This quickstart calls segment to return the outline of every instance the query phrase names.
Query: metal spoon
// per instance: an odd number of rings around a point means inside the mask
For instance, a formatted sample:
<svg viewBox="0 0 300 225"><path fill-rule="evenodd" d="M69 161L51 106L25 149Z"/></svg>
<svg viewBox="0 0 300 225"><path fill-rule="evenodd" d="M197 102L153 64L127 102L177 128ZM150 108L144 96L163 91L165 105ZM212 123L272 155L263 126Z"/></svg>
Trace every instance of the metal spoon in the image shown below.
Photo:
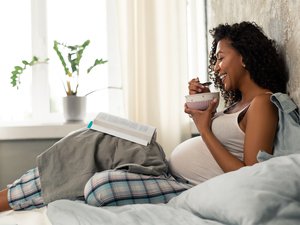
<svg viewBox="0 0 300 225"><path fill-rule="evenodd" d="M197 82L199 83L203 86L206 86L204 87L211 85L213 83L211 82L207 82L203 83Z"/></svg>

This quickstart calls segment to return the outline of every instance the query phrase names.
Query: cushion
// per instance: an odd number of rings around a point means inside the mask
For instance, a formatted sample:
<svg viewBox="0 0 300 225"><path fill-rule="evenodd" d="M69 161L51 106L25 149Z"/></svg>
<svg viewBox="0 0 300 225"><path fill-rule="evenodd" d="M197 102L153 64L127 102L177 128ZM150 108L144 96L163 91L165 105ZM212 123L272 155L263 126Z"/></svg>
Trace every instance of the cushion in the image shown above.
<svg viewBox="0 0 300 225"><path fill-rule="evenodd" d="M300 154L295 154L291 155L276 157L264 162L242 168L236 171L223 174L196 186L174 198L167 204L173 207L185 209L200 217L215 220L227 224L300 224Z"/></svg>

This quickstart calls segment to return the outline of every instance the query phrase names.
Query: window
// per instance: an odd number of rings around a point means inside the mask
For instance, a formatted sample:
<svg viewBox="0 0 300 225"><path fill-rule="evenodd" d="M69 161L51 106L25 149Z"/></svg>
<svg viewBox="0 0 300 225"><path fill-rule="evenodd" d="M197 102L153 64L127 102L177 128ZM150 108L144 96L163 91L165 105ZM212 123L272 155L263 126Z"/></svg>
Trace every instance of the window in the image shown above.
<svg viewBox="0 0 300 225"><path fill-rule="evenodd" d="M188 37L188 60L189 76L189 80L196 77L199 77L200 81L204 82L208 80L207 58L206 33L206 25L205 4L205 0L187 0L187 15Z"/></svg>
<svg viewBox="0 0 300 225"><path fill-rule="evenodd" d="M16 88L12 88L10 76L12 76L11 71L13 71L15 66L22 66L22 61L31 57L31 11L30 0L12 0L10 1L1 1L0 6L1 35L0 39L2 44L0 58L1 64L0 87L0 102L1 106L0 115L0 121L8 121L27 120L32 118L32 110L30 92L30 86L32 77L31 74L31 67L22 76L22 84L17 92Z"/></svg>
<svg viewBox="0 0 300 225"><path fill-rule="evenodd" d="M80 65L81 69L78 95L82 96L94 90L100 90L89 95L87 101L87 120L93 119L101 111L117 114L122 114L122 96L120 97L120 89L114 91L107 89L112 79L116 80L114 87L121 88L120 74L114 74L108 77L109 69L108 63L96 67L87 75L86 70L92 65L96 59L108 60L108 45L112 46L107 37L107 10L117 10L109 8L113 3L106 4L106 0L47 0L12 0L2 4L0 16L1 21L9 21L2 24L2 42L4 48L1 55L2 74L0 78L0 91L1 99L0 124L15 122L55 123L64 121L62 110L62 97L66 96L61 80L65 75L60 61L53 48L54 40L71 45L83 44L88 38L91 42L84 52ZM41 60L50 59L48 64L40 64L27 68L21 76L21 83L18 90L10 85L10 77L15 65L23 66L22 60L31 60L33 56L37 56ZM110 15L110 23L114 23Z"/></svg>
<svg viewBox="0 0 300 225"><path fill-rule="evenodd" d="M82 96L94 90L105 88L107 85L107 63L94 68L91 73L87 74L87 69L94 64L95 59L103 58L105 61L107 58L107 49L106 18L106 0L90 0L82 1L78 0L76 1L72 0L70 5L70 1L51 0L47 1L48 29L48 54L51 61L49 65L50 97L51 101L50 108L50 112L62 112L62 100L61 96L65 94L63 86L59 79L64 78L64 71L60 61L55 51L53 50L54 40L71 45L81 45L87 40L91 41L85 50L80 65L80 70L78 95ZM99 112L102 108L96 107L101 104L89 104L87 110L90 112ZM103 105L109 105L106 101Z"/></svg>
<svg viewBox="0 0 300 225"><path fill-rule="evenodd" d="M208 81L207 54L208 54L207 50L206 31L206 15L205 8L206 0L187 0L187 16L188 48L188 60L189 76L189 80L196 77L199 77L199 80L202 82ZM191 120L191 134L198 134L198 131L192 119ZM210 88L211 89L213 85L211 85Z"/></svg>

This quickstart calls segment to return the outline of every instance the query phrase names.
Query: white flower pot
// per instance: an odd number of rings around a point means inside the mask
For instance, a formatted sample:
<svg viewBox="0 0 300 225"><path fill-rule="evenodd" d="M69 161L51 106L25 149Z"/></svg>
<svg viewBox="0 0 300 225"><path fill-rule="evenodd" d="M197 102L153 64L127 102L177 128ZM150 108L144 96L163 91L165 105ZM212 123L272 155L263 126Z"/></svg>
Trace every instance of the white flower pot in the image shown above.
<svg viewBox="0 0 300 225"><path fill-rule="evenodd" d="M81 97L72 95L64 97L63 98L63 106L64 116L67 122L79 122L84 121L86 114L86 96Z"/></svg>

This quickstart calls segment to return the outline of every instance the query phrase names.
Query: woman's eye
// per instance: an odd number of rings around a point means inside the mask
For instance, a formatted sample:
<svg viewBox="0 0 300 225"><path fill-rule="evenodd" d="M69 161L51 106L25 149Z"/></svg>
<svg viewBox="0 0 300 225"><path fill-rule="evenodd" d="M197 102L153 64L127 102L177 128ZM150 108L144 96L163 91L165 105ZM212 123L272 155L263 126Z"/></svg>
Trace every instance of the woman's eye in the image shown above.
<svg viewBox="0 0 300 225"><path fill-rule="evenodd" d="M218 58L219 61L222 61L223 57L222 58Z"/></svg>

